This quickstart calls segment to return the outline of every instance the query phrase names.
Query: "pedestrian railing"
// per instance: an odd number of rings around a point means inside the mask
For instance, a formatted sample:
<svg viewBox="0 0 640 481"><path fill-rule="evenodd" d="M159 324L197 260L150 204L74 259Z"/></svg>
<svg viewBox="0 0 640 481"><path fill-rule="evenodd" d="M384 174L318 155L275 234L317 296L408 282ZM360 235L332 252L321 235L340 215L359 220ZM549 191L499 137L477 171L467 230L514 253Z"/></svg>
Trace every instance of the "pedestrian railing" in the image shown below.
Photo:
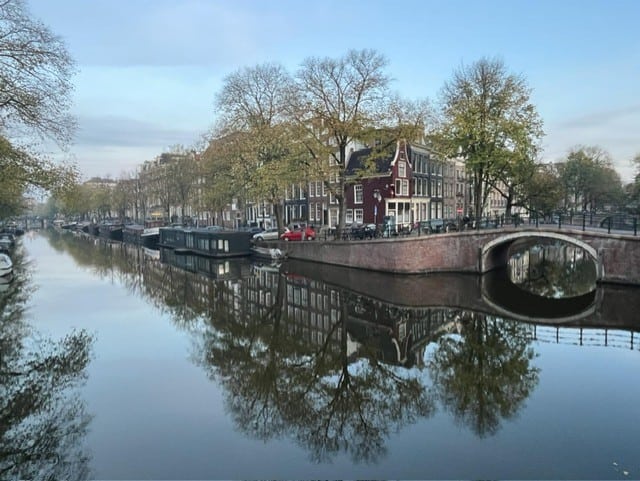
<svg viewBox="0 0 640 481"><path fill-rule="evenodd" d="M344 241L367 240L381 238L397 238L405 236L420 236L472 230L500 229L510 227L519 227L523 226L539 228L550 227L561 229L577 229L585 231L590 230L618 234L625 234L637 236L639 224L637 216L613 214L602 214L598 215L587 213L581 214L556 214L549 216L540 216L535 214L525 217L517 215L511 216L487 216L477 220L468 218L444 219L436 219L401 225L374 224L351 226L346 226L339 237L335 228L326 228L321 231L318 238L325 241L340 240Z"/></svg>

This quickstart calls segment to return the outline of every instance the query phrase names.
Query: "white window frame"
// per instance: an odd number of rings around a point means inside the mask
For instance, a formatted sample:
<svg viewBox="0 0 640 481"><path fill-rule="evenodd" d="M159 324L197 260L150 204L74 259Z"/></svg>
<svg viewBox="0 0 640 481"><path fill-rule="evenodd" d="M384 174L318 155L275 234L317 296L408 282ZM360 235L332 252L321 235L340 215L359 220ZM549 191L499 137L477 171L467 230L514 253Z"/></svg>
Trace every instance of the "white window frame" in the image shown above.
<svg viewBox="0 0 640 481"><path fill-rule="evenodd" d="M359 224L362 224L363 222L363 209L355 209L354 211L355 217L355 222Z"/></svg>
<svg viewBox="0 0 640 481"><path fill-rule="evenodd" d="M354 185L354 204L363 204L363 185L361 184L356 184L358 185Z"/></svg>
<svg viewBox="0 0 640 481"><path fill-rule="evenodd" d="M406 163L404 162L399 162L398 165L398 176L403 178L406 177Z"/></svg>

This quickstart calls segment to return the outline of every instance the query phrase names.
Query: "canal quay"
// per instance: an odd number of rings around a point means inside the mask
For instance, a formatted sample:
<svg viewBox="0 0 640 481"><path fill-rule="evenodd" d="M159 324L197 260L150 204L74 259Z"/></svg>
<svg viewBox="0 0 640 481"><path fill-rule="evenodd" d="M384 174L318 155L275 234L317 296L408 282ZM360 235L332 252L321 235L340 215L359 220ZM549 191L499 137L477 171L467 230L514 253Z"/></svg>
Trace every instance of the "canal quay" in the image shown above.
<svg viewBox="0 0 640 481"><path fill-rule="evenodd" d="M15 280L2 290L2 371L29 374L3 377L3 426L0 479L507 479L640 479L639 369L640 365L640 287L595 282L599 273L580 250L527 245L510 260L509 285L502 271L482 275L473 273L386 274L292 259L276 265L251 258L217 259L148 249L54 230L23 235L14 255ZM570 259L572 269L554 267L542 275L536 260ZM542 278L565 285L541 285Z"/></svg>

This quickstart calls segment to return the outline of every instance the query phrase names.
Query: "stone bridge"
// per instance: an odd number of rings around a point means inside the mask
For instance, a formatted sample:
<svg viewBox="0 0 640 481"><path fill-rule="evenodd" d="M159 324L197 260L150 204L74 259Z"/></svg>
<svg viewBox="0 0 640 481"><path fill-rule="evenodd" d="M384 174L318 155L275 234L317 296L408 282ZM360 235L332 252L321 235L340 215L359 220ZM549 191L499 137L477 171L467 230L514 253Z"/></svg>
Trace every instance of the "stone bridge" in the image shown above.
<svg viewBox="0 0 640 481"><path fill-rule="evenodd" d="M279 242L279 247L287 252L290 258L390 273L417 274L436 272L450 272L485 273L506 264L509 246L518 239L531 239L538 238L558 240L581 247L593 258L596 264L598 282L640 285L640 237L622 234L609 234L603 231L591 231L551 228L533 228L523 227L449 233L358 241L345 241Z"/></svg>

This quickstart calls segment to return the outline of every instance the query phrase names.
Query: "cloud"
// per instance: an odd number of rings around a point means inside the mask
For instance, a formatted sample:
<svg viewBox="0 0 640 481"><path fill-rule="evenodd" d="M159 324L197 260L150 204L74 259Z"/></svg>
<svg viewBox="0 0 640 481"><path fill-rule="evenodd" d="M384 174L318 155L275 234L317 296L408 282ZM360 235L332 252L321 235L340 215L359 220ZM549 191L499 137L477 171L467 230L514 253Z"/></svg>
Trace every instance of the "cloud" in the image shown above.
<svg viewBox="0 0 640 481"><path fill-rule="evenodd" d="M581 145L588 146L598 146L606 151L611 155L614 167L624 182L630 182L634 179L635 171L630 159L640 152L640 139L637 134L640 123L640 105L595 112L590 112L550 125L547 129L547 134L543 142L545 160L556 161L566 157L570 149Z"/></svg>
<svg viewBox="0 0 640 481"><path fill-rule="evenodd" d="M573 117L558 123L556 127L562 129L573 129L600 128L607 125L620 122L626 123L631 119L636 118L636 121L640 120L640 104L635 105L625 106L606 110L588 112L576 117Z"/></svg>
<svg viewBox="0 0 640 481"><path fill-rule="evenodd" d="M152 123L123 116L83 116L78 119L80 127L76 139L75 145L81 146L106 147L154 147L160 151L167 146L178 144L189 145L197 139L198 133L191 130L183 130L176 128L169 128Z"/></svg>

